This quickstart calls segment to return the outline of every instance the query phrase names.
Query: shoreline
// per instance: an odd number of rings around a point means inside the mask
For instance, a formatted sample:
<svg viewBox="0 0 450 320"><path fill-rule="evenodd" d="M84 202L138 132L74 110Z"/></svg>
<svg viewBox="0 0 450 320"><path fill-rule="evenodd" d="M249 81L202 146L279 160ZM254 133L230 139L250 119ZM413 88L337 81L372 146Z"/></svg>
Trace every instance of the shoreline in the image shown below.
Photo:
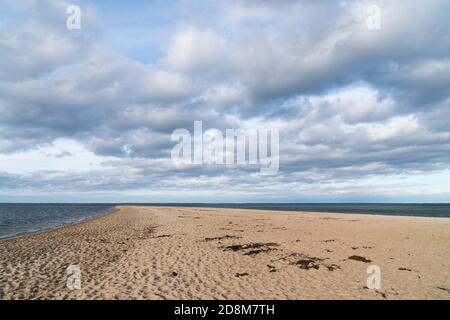
<svg viewBox="0 0 450 320"><path fill-rule="evenodd" d="M112 207L110 211L97 215L80 220L82 221L77 221L59 225L54 227L37 231L29 232L22 233L17 235L9 236L5 238L0 238L0 245L2 241L6 241L25 237L43 233L50 232L63 228L69 227L80 224L86 223L104 216L115 213L118 209L116 208L119 206L114 206L116 207Z"/></svg>
<svg viewBox="0 0 450 320"><path fill-rule="evenodd" d="M0 241L0 299L270 299L450 299L450 247L450 219L375 215L280 211L194 207L119 206L112 212L78 223L54 229ZM382 287L378 290L370 290L366 287L367 267L374 264L382 269ZM67 269L71 265L80 265L83 285L79 291L66 288Z"/></svg>
<svg viewBox="0 0 450 320"><path fill-rule="evenodd" d="M243 208L219 207L210 207L202 206L198 207L192 206L175 206L143 205L136 204L128 205L116 204L109 212L103 213L97 216L89 217L80 221L64 224L58 226L43 230L20 234L21 235L16 235L5 238L0 238L0 242L29 236L54 231L63 228L85 223L114 213L119 210L118 207L139 207L146 208L146 207L162 209L176 209L180 208L201 210L202 209L234 210L244 210L273 214L273 213L284 214L288 213L293 214L325 214L330 215L361 216L365 217L369 216L382 218L387 217L411 219L409 218L428 219L440 219L450 221L450 217L420 216L396 215L364 213L346 213L340 212L318 211L306 211L284 210L261 209Z"/></svg>

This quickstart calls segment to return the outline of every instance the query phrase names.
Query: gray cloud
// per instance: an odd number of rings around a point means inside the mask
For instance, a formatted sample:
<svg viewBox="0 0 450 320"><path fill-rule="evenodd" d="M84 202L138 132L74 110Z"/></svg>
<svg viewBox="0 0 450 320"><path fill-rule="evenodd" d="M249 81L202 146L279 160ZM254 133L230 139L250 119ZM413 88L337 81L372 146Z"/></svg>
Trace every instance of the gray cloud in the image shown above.
<svg viewBox="0 0 450 320"><path fill-rule="evenodd" d="M75 139L96 155L116 157L116 161L105 163L105 169L83 173L38 171L32 174L14 175L5 172L0 178L3 188L83 190L185 189L237 189L261 191L291 185L300 189L302 185L327 181L342 181L380 175L439 171L449 168L450 134L450 75L449 2L435 0L424 5L422 1L376 1L382 11L382 30L370 31L365 26L367 2L301 1L284 1L280 4L269 1L238 1L212 5L206 1L200 6L209 10L188 10L192 3L182 2L183 21L167 35L168 42L162 59L146 64L127 58L101 42L102 32L95 7L86 7L87 19L82 32L71 32L65 29L65 2L46 1L44 6L33 1L10 10L30 13L28 23L0 28L0 153L11 154L20 150L32 150L61 138ZM258 168L231 168L209 166L178 168L169 159L173 144L169 134L178 127L192 130L193 120L203 120L205 128L237 128L249 126L280 129L280 175L267 179L257 176Z"/></svg>

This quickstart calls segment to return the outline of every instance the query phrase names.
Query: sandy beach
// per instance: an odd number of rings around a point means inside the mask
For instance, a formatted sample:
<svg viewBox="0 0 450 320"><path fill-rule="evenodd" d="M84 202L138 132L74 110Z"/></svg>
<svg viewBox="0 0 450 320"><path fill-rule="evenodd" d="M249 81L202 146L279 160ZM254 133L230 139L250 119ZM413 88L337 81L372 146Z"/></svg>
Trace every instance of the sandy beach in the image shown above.
<svg viewBox="0 0 450 320"><path fill-rule="evenodd" d="M450 219L382 216L204 208L158 207L119 206L115 212L86 222L46 232L0 241L0 299L450 299ZM66 287L69 265L78 265L81 271L81 289L73 290ZM366 271L370 265L380 266L381 274L381 289L370 289L365 285L369 275Z"/></svg>

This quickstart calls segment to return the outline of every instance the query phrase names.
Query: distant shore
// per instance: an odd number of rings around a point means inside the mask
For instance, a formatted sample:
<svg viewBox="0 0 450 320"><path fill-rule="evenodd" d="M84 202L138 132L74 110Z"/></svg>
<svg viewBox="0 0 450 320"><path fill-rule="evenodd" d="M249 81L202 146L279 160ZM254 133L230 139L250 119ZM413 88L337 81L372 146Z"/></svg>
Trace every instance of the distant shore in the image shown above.
<svg viewBox="0 0 450 320"><path fill-rule="evenodd" d="M325 213L312 213L215 208L118 206L116 211L87 221L51 230L0 241L0 299L450 299L450 219ZM368 266L377 266L381 271L381 288L367 288ZM80 288L68 288L68 278L72 276L71 267L76 266L81 271Z"/></svg>

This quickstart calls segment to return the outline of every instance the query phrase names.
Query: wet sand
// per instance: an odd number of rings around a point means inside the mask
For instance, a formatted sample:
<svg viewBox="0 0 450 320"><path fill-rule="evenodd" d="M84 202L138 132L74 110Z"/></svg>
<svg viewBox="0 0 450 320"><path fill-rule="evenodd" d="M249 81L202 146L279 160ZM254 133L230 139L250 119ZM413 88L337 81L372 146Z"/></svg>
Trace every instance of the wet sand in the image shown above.
<svg viewBox="0 0 450 320"><path fill-rule="evenodd" d="M0 241L0 299L450 299L450 219L359 215L350 214L312 213L207 208L153 207L120 206L116 212L82 223L54 230L13 239ZM381 289L367 289L367 268L372 265L380 266L381 274ZM81 289L70 290L66 285L69 274L66 269L71 265L79 266L81 273Z"/></svg>

